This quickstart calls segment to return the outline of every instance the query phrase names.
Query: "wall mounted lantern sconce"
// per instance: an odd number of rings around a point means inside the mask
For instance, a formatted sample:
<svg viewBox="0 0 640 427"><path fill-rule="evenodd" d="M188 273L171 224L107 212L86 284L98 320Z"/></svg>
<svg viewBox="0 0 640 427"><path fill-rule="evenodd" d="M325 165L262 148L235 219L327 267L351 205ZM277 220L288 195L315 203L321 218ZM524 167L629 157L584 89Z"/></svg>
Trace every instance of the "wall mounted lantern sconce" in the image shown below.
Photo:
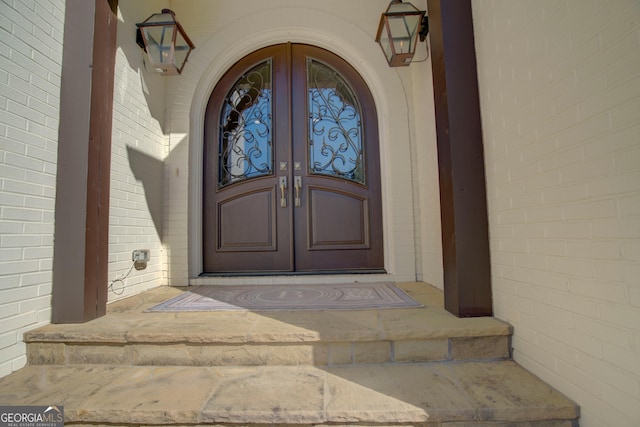
<svg viewBox="0 0 640 427"><path fill-rule="evenodd" d="M408 2L404 3L400 0L392 0L387 9L381 16L380 22L376 36L376 40L380 45L388 62L390 67L408 66L411 62L415 52L419 37L420 41L424 41L428 33L428 18L425 11L420 11L412 4Z"/></svg>
<svg viewBox="0 0 640 427"><path fill-rule="evenodd" d="M145 50L151 67L157 72L164 75L176 75L181 74L190 53L196 47L185 32L183 28L175 18L174 12L168 9L162 9L161 13L156 13L152 15L143 22L136 24L138 28L137 33L136 41L139 46Z"/></svg>

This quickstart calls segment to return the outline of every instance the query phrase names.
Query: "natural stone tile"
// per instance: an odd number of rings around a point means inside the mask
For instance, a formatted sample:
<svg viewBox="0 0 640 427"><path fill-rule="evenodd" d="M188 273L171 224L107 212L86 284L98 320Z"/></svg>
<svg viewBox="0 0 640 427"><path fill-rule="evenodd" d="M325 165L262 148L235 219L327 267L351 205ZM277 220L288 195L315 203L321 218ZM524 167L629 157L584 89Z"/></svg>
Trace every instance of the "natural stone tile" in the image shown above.
<svg viewBox="0 0 640 427"><path fill-rule="evenodd" d="M445 422L437 425L440 427L575 427L577 424L567 420L553 420L549 421L539 421L497 422L489 422L485 421L479 422Z"/></svg>
<svg viewBox="0 0 640 427"><path fill-rule="evenodd" d="M199 357L204 358L210 357L215 360L215 364L224 366L233 365L245 366L258 365L267 365L269 360L269 356L274 356L275 350L270 351L269 346L259 345L244 345L242 346L218 346L208 349L199 349ZM286 352L283 347L282 352L282 358L287 357ZM289 363L281 363L285 365ZM296 363L291 363L295 365Z"/></svg>
<svg viewBox="0 0 640 427"><path fill-rule="evenodd" d="M202 410L202 422L282 424L324 423L324 396L325 372L311 367L291 367L284 369L273 367L264 367L260 368L219 368L223 380Z"/></svg>
<svg viewBox="0 0 640 427"><path fill-rule="evenodd" d="M99 389L85 398L74 415L76 420L83 422L98 418L101 422L136 424L184 424L197 423L201 409L219 382L219 377L215 371L209 368L181 367L142 367L122 368L109 372L105 369L96 369L97 380L102 384Z"/></svg>
<svg viewBox="0 0 640 427"><path fill-rule="evenodd" d="M349 365L325 368L306 366L217 367L165 367L92 365L74 366L28 366L0 380L0 402L6 405L29 405L53 403L64 406L68 424L81 423L95 425L175 425L260 424L264 425L357 423L361 425L409 424L426 426L473 427L568 427L578 417L578 408L570 401L513 362L494 362L477 362Z"/></svg>
<svg viewBox="0 0 640 427"><path fill-rule="evenodd" d="M393 310L380 310L379 315L379 320L382 327L383 338L388 339L403 340L431 338L432 324L434 320L434 315L441 315L438 311L430 307L426 307L421 309ZM437 336L434 338L441 338Z"/></svg>
<svg viewBox="0 0 640 427"><path fill-rule="evenodd" d="M265 345L263 344L238 347L227 346L219 351L217 357L219 365L326 365L328 356L326 346L321 344L315 344L307 345L303 344L297 345ZM207 349L203 349L203 353L209 352Z"/></svg>
<svg viewBox="0 0 640 427"><path fill-rule="evenodd" d="M107 304L107 314L126 313L133 311L143 311L168 299L172 298L181 294L187 288L179 288L166 286L162 286L132 297L126 298Z"/></svg>
<svg viewBox="0 0 640 427"><path fill-rule="evenodd" d="M362 427L441 427L441 422L413 422L408 424L402 423L382 424L374 423L366 424L368 423L348 424L337 424L333 423L329 425L332 427L352 427L355 425ZM298 426L281 426L284 427L300 427ZM323 424L322 426L327 426L327 424ZM318 425L313 427L319 427Z"/></svg>
<svg viewBox="0 0 640 427"><path fill-rule="evenodd" d="M438 361L447 360L449 356L449 344L447 339L434 339L432 340L418 340L396 341L393 343L394 349L394 360L397 362L415 362Z"/></svg>
<svg viewBox="0 0 640 427"><path fill-rule="evenodd" d="M169 346L163 345L144 345L133 345L133 364L138 365L170 365L193 366L220 366L239 365L244 366L267 365L326 365L328 361L327 345L322 344L276 345L253 344L235 345L194 345L178 344Z"/></svg>
<svg viewBox="0 0 640 427"><path fill-rule="evenodd" d="M97 368L93 365L81 366L41 365L37 366L28 366L0 379L0 401L4 405L14 406L19 405L39 405L52 404L65 406L65 415L68 419L71 409L80 407L85 398L99 390L102 384L101 378L104 367ZM113 367L105 371L111 372L117 369Z"/></svg>
<svg viewBox="0 0 640 427"><path fill-rule="evenodd" d="M197 365L193 360L185 344L164 345L144 344L134 344L132 347L132 364L140 366L149 365L165 366L169 365L184 366L190 366Z"/></svg>
<svg viewBox="0 0 640 427"><path fill-rule="evenodd" d="M444 305L444 298L442 290L440 290L430 285L423 282L404 282L395 284L402 289L413 298L426 306L440 307Z"/></svg>
<svg viewBox="0 0 640 427"><path fill-rule="evenodd" d="M28 343L35 342L49 342L82 343L104 342L126 344L126 327L110 318L108 321L114 325L105 324L101 319L105 319L106 316L86 323L68 324L52 324L24 333L24 341Z"/></svg>
<svg viewBox="0 0 640 427"><path fill-rule="evenodd" d="M401 400L384 392L377 391L375 387L363 386L336 376L331 376L328 381L331 392L331 400L327 408L327 418L331 423L340 422L359 423L374 420L381 423L421 421L427 421L428 415L424 409Z"/></svg>
<svg viewBox="0 0 640 427"><path fill-rule="evenodd" d="M251 331L250 340L257 342L282 341L330 341L334 342L378 339L381 334L379 329L376 310L361 310L357 311L334 311L330 312L322 311L298 311L266 313L259 319L255 328Z"/></svg>
<svg viewBox="0 0 640 427"><path fill-rule="evenodd" d="M387 341L377 341L375 342L359 342L353 343L353 363L381 363L391 361L391 343Z"/></svg>
<svg viewBox="0 0 640 427"><path fill-rule="evenodd" d="M442 372L461 387L472 401L476 411L476 420L563 420L576 418L579 414L574 403L527 371L518 366L515 362L509 361L502 362L473 362L441 365Z"/></svg>
<svg viewBox="0 0 640 427"><path fill-rule="evenodd" d="M379 310L379 316L384 339L404 340L446 338L451 336L464 337L491 335L509 335L511 331L510 325L491 317L465 318L458 318L447 312L440 306L428 306L421 309L393 310Z"/></svg>
<svg viewBox="0 0 640 427"><path fill-rule="evenodd" d="M329 364L329 343L323 343L321 344L314 344L312 348L313 348L313 361L312 365L319 366L325 366Z"/></svg>
<svg viewBox="0 0 640 427"><path fill-rule="evenodd" d="M65 354L65 344L61 343L30 343L26 345L28 363L32 365L51 365L64 364L66 363Z"/></svg>
<svg viewBox="0 0 640 427"><path fill-rule="evenodd" d="M138 326L132 326L126 335L129 341L140 343L147 342L168 343L178 341L196 343L213 343L217 342L234 343L248 342L248 334L255 324L254 320L241 313L210 313L142 313L143 318L138 321ZM170 318L165 320L163 316L168 314ZM157 327L162 324L162 328Z"/></svg>
<svg viewBox="0 0 640 427"><path fill-rule="evenodd" d="M360 365L356 366L327 368L330 400L327 405L327 421L332 422L363 422L374 419L381 423L390 422L418 422L431 421L431 410L441 408L442 417L435 420L447 419L447 414L452 419L472 419L475 410L451 381L438 375L430 367L415 365Z"/></svg>
<svg viewBox="0 0 640 427"><path fill-rule="evenodd" d="M268 351L264 351L264 359L267 365L301 365L324 366L328 364L328 345L323 343L315 343L311 345L293 345L275 346L262 346Z"/></svg>
<svg viewBox="0 0 640 427"><path fill-rule="evenodd" d="M506 358L510 357L509 344L509 338L506 336L488 336L484 337L473 337L451 338L451 354L452 360L464 360L490 358Z"/></svg>
<svg viewBox="0 0 640 427"><path fill-rule="evenodd" d="M248 333L247 341L254 342L316 342L322 340L319 332L304 325L297 324L292 322L290 323L277 319L273 319L269 317L260 317L256 322L254 327Z"/></svg>
<svg viewBox="0 0 640 427"><path fill-rule="evenodd" d="M130 346L122 345L92 345L66 345L67 364L102 364L129 365L132 363L131 350Z"/></svg>
<svg viewBox="0 0 640 427"><path fill-rule="evenodd" d="M353 350L351 342L344 342L340 343L329 343L329 365L336 365L349 364L353 363Z"/></svg>

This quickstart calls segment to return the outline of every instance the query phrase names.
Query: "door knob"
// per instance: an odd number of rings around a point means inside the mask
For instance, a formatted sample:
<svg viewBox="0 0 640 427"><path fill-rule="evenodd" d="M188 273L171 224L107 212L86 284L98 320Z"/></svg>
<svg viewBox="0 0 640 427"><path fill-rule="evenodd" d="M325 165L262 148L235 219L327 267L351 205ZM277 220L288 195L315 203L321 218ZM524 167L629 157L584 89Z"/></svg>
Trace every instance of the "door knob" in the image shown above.
<svg viewBox="0 0 640 427"><path fill-rule="evenodd" d="M281 193L281 195L280 204L282 208L286 208L287 204L286 197L287 182L287 178L286 176L282 176L280 177L279 178L279 185Z"/></svg>
<svg viewBox="0 0 640 427"><path fill-rule="evenodd" d="M300 190L302 186L302 177L300 176L296 176L294 177L295 197L295 206L297 207L301 206L300 191Z"/></svg>

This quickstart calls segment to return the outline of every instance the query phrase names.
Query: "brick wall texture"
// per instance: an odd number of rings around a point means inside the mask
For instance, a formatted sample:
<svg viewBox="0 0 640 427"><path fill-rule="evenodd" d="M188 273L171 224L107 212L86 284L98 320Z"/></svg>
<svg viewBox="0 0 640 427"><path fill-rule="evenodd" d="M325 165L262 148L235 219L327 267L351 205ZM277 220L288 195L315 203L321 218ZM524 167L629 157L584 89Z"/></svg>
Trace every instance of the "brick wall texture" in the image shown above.
<svg viewBox="0 0 640 427"><path fill-rule="evenodd" d="M0 377L23 366L26 362L22 332L47 323L50 319L51 269L52 262L59 105L64 15L64 0L2 0L0 4Z"/></svg>
<svg viewBox="0 0 640 427"><path fill-rule="evenodd" d="M0 3L0 377L24 366L26 360L22 333L50 322L55 193L61 69L65 0L7 0ZM108 298L112 301L162 284L164 259L162 246L163 162L167 143L161 126L164 121L164 84L161 77L145 72L142 57L131 33L132 24L119 21L118 42L119 48L116 61L113 126L109 247L109 280L114 283ZM131 256L134 249L151 249L151 259L146 269L129 271L132 264ZM128 14L143 21L148 15L149 8L139 2L126 5Z"/></svg>
<svg viewBox="0 0 640 427"><path fill-rule="evenodd" d="M582 408L581 426L637 426L640 421L640 3L635 0L596 1L570 0L473 0L473 6L485 148L490 226L495 315L515 325L514 352L516 360L578 402Z"/></svg>
<svg viewBox="0 0 640 427"><path fill-rule="evenodd" d="M119 2L118 36L114 86L114 106L113 117L109 228L109 277L110 283L109 302L123 298L163 284L165 259L163 244L163 163L168 141L165 136L164 97L165 77L146 71L141 48L137 46L135 36L135 23L143 21L158 10L146 1ZM144 270L132 269L132 252L137 249L150 249L151 258Z"/></svg>

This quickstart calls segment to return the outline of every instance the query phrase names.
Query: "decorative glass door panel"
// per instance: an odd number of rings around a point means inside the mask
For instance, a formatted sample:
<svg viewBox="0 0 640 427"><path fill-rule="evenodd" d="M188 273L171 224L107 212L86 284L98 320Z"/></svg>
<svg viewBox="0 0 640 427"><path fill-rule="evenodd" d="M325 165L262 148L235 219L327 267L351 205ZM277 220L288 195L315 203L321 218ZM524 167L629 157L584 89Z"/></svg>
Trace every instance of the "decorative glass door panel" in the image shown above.
<svg viewBox="0 0 640 427"><path fill-rule="evenodd" d="M220 149L219 179L218 186L223 187L240 180L273 174L273 156L271 120L272 114L272 71L271 60L267 60L248 71L233 87L225 99L222 110L220 128Z"/></svg>
<svg viewBox="0 0 640 427"><path fill-rule="evenodd" d="M313 174L322 174L347 179L361 184L365 184L364 167L364 157L362 141L361 116L360 107L350 86L337 72L330 67L311 58L307 58L307 83L309 118L309 165Z"/></svg>
<svg viewBox="0 0 640 427"><path fill-rule="evenodd" d="M259 50L240 61L225 74L212 93L206 113L204 158L203 253L205 273L257 273L383 271L383 258L378 141L376 115L372 97L363 80L345 61L325 50L306 45L283 44Z"/></svg>

